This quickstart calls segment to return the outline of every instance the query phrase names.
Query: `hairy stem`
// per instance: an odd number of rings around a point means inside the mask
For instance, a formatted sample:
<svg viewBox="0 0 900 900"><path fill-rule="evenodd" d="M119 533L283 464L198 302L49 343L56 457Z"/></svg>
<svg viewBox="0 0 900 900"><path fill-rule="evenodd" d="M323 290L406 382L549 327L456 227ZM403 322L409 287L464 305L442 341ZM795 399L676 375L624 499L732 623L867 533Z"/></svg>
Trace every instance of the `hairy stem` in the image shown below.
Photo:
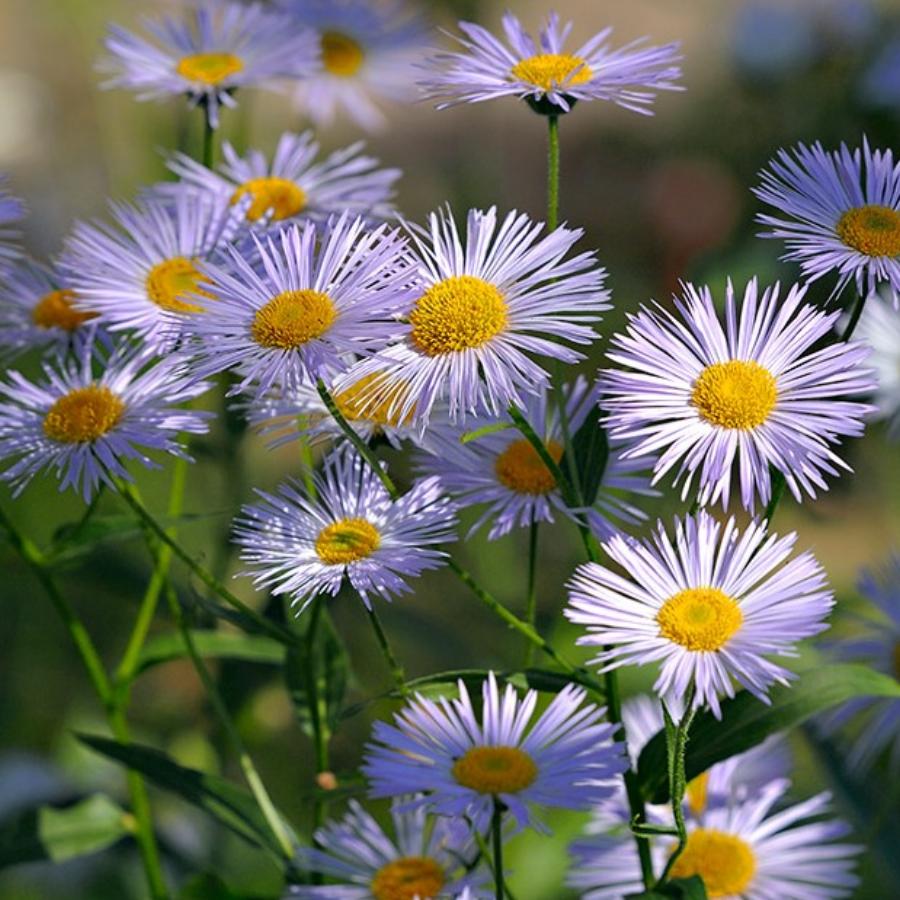
<svg viewBox="0 0 900 900"><path fill-rule="evenodd" d="M539 522L533 519L529 532L529 543L525 622L536 631L536 572L538 549ZM528 639L525 647L524 666L528 669L533 663L535 645Z"/></svg>

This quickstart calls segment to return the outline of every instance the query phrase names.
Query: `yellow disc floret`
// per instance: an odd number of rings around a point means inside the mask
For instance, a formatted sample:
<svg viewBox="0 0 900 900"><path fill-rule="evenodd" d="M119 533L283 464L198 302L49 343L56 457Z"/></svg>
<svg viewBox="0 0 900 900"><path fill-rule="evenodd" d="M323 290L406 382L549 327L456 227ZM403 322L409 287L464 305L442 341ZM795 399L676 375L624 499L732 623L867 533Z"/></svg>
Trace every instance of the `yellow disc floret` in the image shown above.
<svg viewBox="0 0 900 900"><path fill-rule="evenodd" d="M324 335L337 319L337 311L333 302L327 293L309 289L284 291L270 300L256 312L251 328L251 334L254 341L261 346L272 349L293 350Z"/></svg>
<svg viewBox="0 0 900 900"><path fill-rule="evenodd" d="M424 355L435 356L478 348L487 343L505 328L508 320L506 303L501 293L494 285L474 276L464 275L450 277L431 286L419 299L409 317L412 326L411 341Z"/></svg>
<svg viewBox="0 0 900 900"><path fill-rule="evenodd" d="M362 46L357 40L343 33L332 31L325 31L320 38L323 68L329 73L341 77L350 77L356 74L363 65L365 54Z"/></svg>
<svg viewBox="0 0 900 900"><path fill-rule="evenodd" d="M426 857L401 857L387 864L378 870L370 884L370 890L375 900L430 900L438 896L445 883L445 874L443 868L433 859Z"/></svg>
<svg viewBox="0 0 900 900"><path fill-rule="evenodd" d="M76 309L73 304L76 295L74 291L69 289L53 290L41 298L32 311L32 319L39 328L59 328L66 331L73 332L87 321L94 318L97 314L90 312L84 312Z"/></svg>
<svg viewBox="0 0 900 900"><path fill-rule="evenodd" d="M690 810L695 817L701 816L706 809L708 800L708 790L709 772L707 771L702 773L690 781L686 787L686 796Z"/></svg>
<svg viewBox="0 0 900 900"><path fill-rule="evenodd" d="M382 427L396 428L402 425L409 425L415 413L415 405L401 418L400 411L409 392L408 383L398 380L390 380L386 374L376 372L363 377L335 395L334 399L342 415L349 421L363 421Z"/></svg>
<svg viewBox="0 0 900 900"><path fill-rule="evenodd" d="M125 411L125 403L106 386L92 385L87 387L77 388L56 400L44 417L43 426L44 434L52 440L62 443L88 443L96 440L111 431L120 421Z"/></svg>
<svg viewBox="0 0 900 900"><path fill-rule="evenodd" d="M367 520L359 518L346 518L331 524L322 529L315 542L315 550L321 561L328 565L345 565L368 557L379 547L381 538L377 529Z"/></svg>
<svg viewBox="0 0 900 900"><path fill-rule="evenodd" d="M535 780L538 774L537 766L528 754L516 747L498 746L477 746L469 750L453 764L452 773L457 782L462 785L483 794L517 793L529 787Z"/></svg>
<svg viewBox="0 0 900 900"><path fill-rule="evenodd" d="M199 286L210 281L197 268L194 260L183 257L173 257L154 266L147 275L146 288L149 298L157 305L166 310L177 312L201 312L204 307L188 301L192 297L209 297L213 296Z"/></svg>
<svg viewBox="0 0 900 900"><path fill-rule="evenodd" d="M658 611L656 618L662 636L692 651L717 651L738 631L743 621L743 615L739 606L732 598L719 589L710 587L697 587L684 590L669 598Z"/></svg>
<svg viewBox="0 0 900 900"><path fill-rule="evenodd" d="M773 375L763 366L753 361L732 360L709 365L701 372L694 385L691 400L702 418L714 425L728 429L751 430L763 424L775 408L778 397L777 383Z"/></svg>
<svg viewBox="0 0 900 900"><path fill-rule="evenodd" d="M592 70L582 58L574 55L549 53L534 55L517 63L511 70L511 74L516 80L523 81L547 91L553 90L559 87L569 87L590 81L593 76Z"/></svg>
<svg viewBox="0 0 900 900"><path fill-rule="evenodd" d="M737 836L709 829L698 829L689 834L687 845L670 870L671 878L688 878L697 874L702 878L708 898L742 895L752 882L757 866L755 854L749 844Z"/></svg>
<svg viewBox="0 0 900 900"><path fill-rule="evenodd" d="M240 57L226 52L206 52L185 56L178 63L176 69L177 73L188 80L211 86L216 86L231 76L240 72L244 69L244 64Z"/></svg>
<svg viewBox="0 0 900 900"><path fill-rule="evenodd" d="M849 210L842 215L836 226L837 235L844 244L870 257L895 257L900 255L900 211L880 205L867 205Z"/></svg>
<svg viewBox="0 0 900 900"><path fill-rule="evenodd" d="M238 187L231 197L231 205L236 204L248 194L252 197L252 201L246 212L246 218L250 221L256 221L269 212L273 221L283 220L299 214L306 207L306 195L302 188L290 180L276 177L262 177L249 180Z"/></svg>
<svg viewBox="0 0 900 900"><path fill-rule="evenodd" d="M519 439L512 442L495 460L495 474L502 485L517 493L532 495L544 495L557 488L556 479L531 444L526 439ZM558 463L562 457L563 447L551 439L546 445L547 450L552 459Z"/></svg>

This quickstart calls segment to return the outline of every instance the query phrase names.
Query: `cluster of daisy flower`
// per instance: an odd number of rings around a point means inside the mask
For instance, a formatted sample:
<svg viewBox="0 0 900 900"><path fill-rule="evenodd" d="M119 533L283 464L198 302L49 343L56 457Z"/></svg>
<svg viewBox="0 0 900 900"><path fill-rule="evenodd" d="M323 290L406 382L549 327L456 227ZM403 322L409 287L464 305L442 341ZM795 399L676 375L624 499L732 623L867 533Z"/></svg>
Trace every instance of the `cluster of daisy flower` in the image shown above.
<svg viewBox="0 0 900 900"><path fill-rule="evenodd" d="M538 713L538 693L499 672L459 683L454 696L409 695L391 724L377 721L362 766L373 798L392 798L393 835L354 800L344 818L321 826L292 864L314 876L290 889L293 897L393 899L503 896L502 847L520 829L544 829L544 807L592 811L591 836L574 844L569 884L588 898L620 897L698 875L709 897L848 897L858 846L842 841L845 825L820 819L827 796L788 804L788 763L781 743L722 760L692 780L673 807L636 804L633 786L641 749L656 733L685 732L700 710L720 719L739 689L767 704L771 688L796 677L781 661L824 630L835 602L819 560L769 524L784 487L801 503L850 468L837 451L875 415L899 424L900 171L889 150L801 147L772 161L755 193L776 211L759 217L800 265L804 281L792 285L728 284L721 299L708 287L685 283L672 304L644 304L610 340L597 381L563 375L600 341L599 322L612 303L605 272L578 227L543 222L519 211L437 209L421 224L401 219L393 206L398 170L382 168L358 143L323 156L313 133L283 133L272 155L223 143L217 167L176 152L166 160L174 180L146 188L132 203L112 202L107 220L76 223L52 266L23 258L15 229L24 208L0 189L0 346L10 355L38 350L44 364L37 380L11 370L0 384L0 475L17 493L46 469L90 502L102 487L121 492L132 462L154 467L166 455L189 459L189 437L206 432L213 414L195 402L219 383L233 409L278 445L295 440L325 448L318 471L304 471L236 511L233 538L255 587L289 599L300 616L349 584L371 617L386 648L376 606L409 593L421 572L455 563L448 550L468 509L493 541L521 527L532 530L532 567L539 523L574 522L591 557L571 575L564 615L598 654ZM678 46L612 45L608 28L570 52L569 26L552 15L535 40L512 13L503 18L504 41L476 24L462 23L458 48L418 59L428 38L423 20L400 3L205 0L180 16L145 22L146 37L115 27L108 39L110 83L148 97L178 94L203 108L210 127L245 87L285 87L318 125L345 111L366 128L379 123L379 98L403 98L415 81L442 107L514 96L551 123L551 135L577 104L598 100L648 114L659 91L680 88ZM870 579L865 588L894 621L893 632L839 647L842 657L868 659L897 676L897 566L883 589ZM898 702L840 712L879 717L878 736L856 750L862 760L900 749ZM654 694L620 709L611 673L623 665L658 668ZM647 521L644 501L673 483L691 508L671 523ZM807 298L809 282L836 274L835 298L851 285L861 296L848 320L836 302L822 308ZM403 492L377 451L382 441L411 453L415 477ZM529 620L519 629L547 647ZM726 516L735 504L750 521Z"/></svg>

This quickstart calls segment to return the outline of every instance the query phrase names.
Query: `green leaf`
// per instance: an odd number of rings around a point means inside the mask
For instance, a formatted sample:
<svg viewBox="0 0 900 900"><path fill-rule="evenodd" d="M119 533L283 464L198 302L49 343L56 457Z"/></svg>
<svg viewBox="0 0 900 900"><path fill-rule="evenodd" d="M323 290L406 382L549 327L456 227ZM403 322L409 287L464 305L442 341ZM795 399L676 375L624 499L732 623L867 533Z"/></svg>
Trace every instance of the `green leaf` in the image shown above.
<svg viewBox="0 0 900 900"><path fill-rule="evenodd" d="M264 628L250 616L232 607L224 606L196 592L192 596L192 600L206 613L215 618L229 622L248 634L266 636L288 647L297 646L297 640L294 634L271 619L272 631Z"/></svg>
<svg viewBox="0 0 900 900"><path fill-rule="evenodd" d="M689 780L699 775L712 765L754 747L771 735L795 727L812 716L857 697L900 697L900 681L860 665L843 664L826 666L801 673L789 686L778 685L769 691L771 705L767 705L744 690L722 704L722 721L717 721L708 710L698 713L691 728L686 757L686 775ZM637 777L643 796L655 803L668 802L665 734L659 731L647 744L640 755Z"/></svg>
<svg viewBox="0 0 900 900"><path fill-rule="evenodd" d="M62 861L104 850L130 834L128 815L108 797L97 793L69 807L60 808L45 805L26 811L0 829L0 867L41 860Z"/></svg>
<svg viewBox="0 0 900 900"><path fill-rule="evenodd" d="M266 636L204 630L192 630L191 634L195 645L200 655L205 658L222 658L263 664L280 665L284 662L286 650L284 646L275 640ZM154 666L187 656L183 638L178 633L159 635L147 642L141 653L138 665L138 673L142 672Z"/></svg>
<svg viewBox="0 0 900 900"><path fill-rule="evenodd" d="M245 900L245 897L232 891L218 876L208 873L192 877L183 887L177 896L177 900Z"/></svg>
<svg viewBox="0 0 900 900"><path fill-rule="evenodd" d="M605 430L600 425L601 410L595 403L583 423L571 439L571 453L578 476L584 505L588 507L594 505L608 460L609 448ZM568 471L565 464L563 470Z"/></svg>
<svg viewBox="0 0 900 900"><path fill-rule="evenodd" d="M666 884L638 894L627 895L626 900L674 900L707 900L708 896L702 879L696 875L686 879L674 879L666 882Z"/></svg>
<svg viewBox="0 0 900 900"><path fill-rule="evenodd" d="M463 433L460 437L460 443L465 444L476 441L482 437L492 434L515 428L516 426L511 422L496 422L481 427L475 430Z"/></svg>

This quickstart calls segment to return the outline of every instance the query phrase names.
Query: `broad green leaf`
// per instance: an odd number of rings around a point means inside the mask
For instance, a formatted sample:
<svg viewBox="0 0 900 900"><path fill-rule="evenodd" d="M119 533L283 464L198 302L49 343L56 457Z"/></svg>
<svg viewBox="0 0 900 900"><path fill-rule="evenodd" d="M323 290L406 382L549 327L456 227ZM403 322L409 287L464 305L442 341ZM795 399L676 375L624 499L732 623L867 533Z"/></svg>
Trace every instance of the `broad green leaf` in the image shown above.
<svg viewBox="0 0 900 900"><path fill-rule="evenodd" d="M130 834L128 815L108 797L97 793L71 806L61 808L45 805L27 811L0 828L0 867L41 860L62 861L104 850Z"/></svg>
<svg viewBox="0 0 900 900"><path fill-rule="evenodd" d="M572 437L571 455L579 480L583 502L586 507L592 506L596 499L609 456L609 447L605 430L600 425L601 411L595 403L578 430ZM563 470L567 471L568 461L564 460Z"/></svg>
<svg viewBox="0 0 900 900"><path fill-rule="evenodd" d="M754 747L770 735L791 729L811 717L856 697L900 697L900 681L860 665L828 665L804 672L788 686L779 685L769 690L770 706L745 691L722 703L722 720L718 721L707 711L698 714L691 728L686 757L686 774L689 781L712 765ZM668 801L665 734L659 731L641 752L638 767L638 782L644 796L657 804Z"/></svg>
<svg viewBox="0 0 900 900"><path fill-rule="evenodd" d="M243 896L232 891L227 886L219 877L212 874L202 874L191 878L177 895L177 900L246 900Z"/></svg>
<svg viewBox="0 0 900 900"><path fill-rule="evenodd" d="M259 635L203 630L193 630L191 634L195 645L200 655L206 658L222 658L264 664L280 665L284 662L286 650L284 646L271 638ZM139 673L154 666L187 656L183 638L179 633L159 635L147 642L141 653L138 666Z"/></svg>

